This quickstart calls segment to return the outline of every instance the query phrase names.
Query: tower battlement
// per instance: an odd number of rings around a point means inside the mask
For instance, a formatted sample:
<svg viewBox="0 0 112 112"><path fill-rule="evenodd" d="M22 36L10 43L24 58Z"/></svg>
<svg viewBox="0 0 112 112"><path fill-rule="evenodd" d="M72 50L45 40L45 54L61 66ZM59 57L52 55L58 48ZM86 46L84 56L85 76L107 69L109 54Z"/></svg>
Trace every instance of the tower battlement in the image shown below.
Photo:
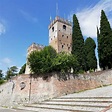
<svg viewBox="0 0 112 112"><path fill-rule="evenodd" d="M67 25L72 26L72 23L69 21L58 16L55 17L55 18L50 24L48 28L50 29L56 22L62 22L62 23Z"/></svg>
<svg viewBox="0 0 112 112"><path fill-rule="evenodd" d="M44 47L44 46L39 44L33 43L28 47L27 51L27 55L28 55L33 51L37 50L38 51L42 50Z"/></svg>

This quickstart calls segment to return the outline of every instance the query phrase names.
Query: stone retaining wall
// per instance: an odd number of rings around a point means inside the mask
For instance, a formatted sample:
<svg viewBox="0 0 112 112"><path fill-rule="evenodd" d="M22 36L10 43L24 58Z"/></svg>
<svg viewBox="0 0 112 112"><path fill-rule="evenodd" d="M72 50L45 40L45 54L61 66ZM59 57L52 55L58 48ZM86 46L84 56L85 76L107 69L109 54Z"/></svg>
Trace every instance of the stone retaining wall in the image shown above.
<svg viewBox="0 0 112 112"><path fill-rule="evenodd" d="M0 105L8 106L12 105L28 103L36 103L40 102L44 100L50 99L54 97L57 97L68 94L81 91L103 86L112 84L112 70L107 70L109 71L98 72L90 74L79 75L74 77L74 75L73 74L67 75L66 76L64 79L60 77L59 79L60 74L53 73L53 76L49 77L38 77L27 75L21 75L16 77L4 84L0 86Z"/></svg>

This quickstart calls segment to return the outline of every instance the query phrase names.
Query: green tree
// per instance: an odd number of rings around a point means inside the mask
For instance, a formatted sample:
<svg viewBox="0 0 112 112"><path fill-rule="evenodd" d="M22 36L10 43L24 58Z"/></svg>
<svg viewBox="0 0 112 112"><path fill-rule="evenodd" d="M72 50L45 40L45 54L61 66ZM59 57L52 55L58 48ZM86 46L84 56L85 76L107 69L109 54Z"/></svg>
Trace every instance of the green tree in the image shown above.
<svg viewBox="0 0 112 112"><path fill-rule="evenodd" d="M75 72L78 65L78 64L77 60L75 56L71 54L67 54L67 53L62 52L58 54L57 55L53 62L53 68L54 66L53 70L55 71L62 72L66 73L64 72L70 72L72 67L74 69L74 73Z"/></svg>
<svg viewBox="0 0 112 112"><path fill-rule="evenodd" d="M72 41L72 54L74 54L76 56L79 63L79 70L85 70L86 68L85 58L84 45L84 41L80 27L78 20L75 14L73 16L73 26Z"/></svg>
<svg viewBox="0 0 112 112"><path fill-rule="evenodd" d="M94 71L97 67L97 60L95 55L95 51L96 45L93 39L89 37L89 39L88 37L85 41L85 50L86 54L85 52L86 56L86 63L87 65L86 64L87 70L94 69Z"/></svg>
<svg viewBox="0 0 112 112"><path fill-rule="evenodd" d="M26 62L21 68L19 72L19 74L24 74L25 72L26 66Z"/></svg>
<svg viewBox="0 0 112 112"><path fill-rule="evenodd" d="M13 66L9 68L8 69L6 73L6 79L10 79L12 76L16 76L17 74L17 69L19 69L15 66Z"/></svg>
<svg viewBox="0 0 112 112"><path fill-rule="evenodd" d="M35 51L30 54L28 58L28 63L32 72L36 74L39 73L47 73L52 71L53 67L52 68L53 64L52 65L53 61L54 57L55 58L57 54L55 50L50 46L48 46L43 49L44 50L39 51Z"/></svg>
<svg viewBox="0 0 112 112"><path fill-rule="evenodd" d="M111 68L112 68L112 64L111 60L112 56L112 33L110 25L108 20L106 16L104 11L102 9L101 14L100 27L100 31L99 35L97 31L98 41L98 48L99 62L101 68L105 69L106 67Z"/></svg>
<svg viewBox="0 0 112 112"><path fill-rule="evenodd" d="M0 80L3 78L3 74L1 69L0 72Z"/></svg>

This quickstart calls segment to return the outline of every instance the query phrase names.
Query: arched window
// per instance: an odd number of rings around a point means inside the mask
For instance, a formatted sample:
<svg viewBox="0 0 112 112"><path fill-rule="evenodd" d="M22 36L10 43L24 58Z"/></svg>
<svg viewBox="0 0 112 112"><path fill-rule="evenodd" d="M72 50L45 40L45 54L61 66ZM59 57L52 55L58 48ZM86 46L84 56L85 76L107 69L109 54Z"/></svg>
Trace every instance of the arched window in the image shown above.
<svg viewBox="0 0 112 112"><path fill-rule="evenodd" d="M66 30L66 25L63 25L63 29Z"/></svg>

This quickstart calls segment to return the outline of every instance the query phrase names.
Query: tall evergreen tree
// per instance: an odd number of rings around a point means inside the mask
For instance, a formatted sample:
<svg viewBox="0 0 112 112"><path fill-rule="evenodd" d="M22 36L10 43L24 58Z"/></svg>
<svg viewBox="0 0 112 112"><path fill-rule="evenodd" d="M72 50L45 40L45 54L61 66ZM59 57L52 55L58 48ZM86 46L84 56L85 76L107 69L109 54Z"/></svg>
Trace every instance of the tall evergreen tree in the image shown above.
<svg viewBox="0 0 112 112"><path fill-rule="evenodd" d="M72 54L74 54L76 56L79 63L80 68L78 69L81 70L85 70L86 69L85 65L86 67L85 60L84 45L84 41L80 27L78 20L75 14L73 16L73 25L72 40Z"/></svg>
<svg viewBox="0 0 112 112"><path fill-rule="evenodd" d="M3 74L1 69L0 72L0 80L3 78Z"/></svg>
<svg viewBox="0 0 112 112"><path fill-rule="evenodd" d="M21 68L19 72L19 74L24 74L25 72L26 66L26 62Z"/></svg>
<svg viewBox="0 0 112 112"><path fill-rule="evenodd" d="M89 37L89 39L88 37L85 41L85 50L86 54L85 52L86 56L86 63L87 65L86 64L87 70L94 69L94 71L97 67L97 60L95 55L95 51L96 45L93 39Z"/></svg>
<svg viewBox="0 0 112 112"><path fill-rule="evenodd" d="M112 56L112 33L110 25L108 20L106 16L104 11L102 9L101 13L100 28L100 33L99 35L97 31L98 39L98 47L99 61L100 67L104 69L107 67L110 68L112 68L112 64L111 60Z"/></svg>

